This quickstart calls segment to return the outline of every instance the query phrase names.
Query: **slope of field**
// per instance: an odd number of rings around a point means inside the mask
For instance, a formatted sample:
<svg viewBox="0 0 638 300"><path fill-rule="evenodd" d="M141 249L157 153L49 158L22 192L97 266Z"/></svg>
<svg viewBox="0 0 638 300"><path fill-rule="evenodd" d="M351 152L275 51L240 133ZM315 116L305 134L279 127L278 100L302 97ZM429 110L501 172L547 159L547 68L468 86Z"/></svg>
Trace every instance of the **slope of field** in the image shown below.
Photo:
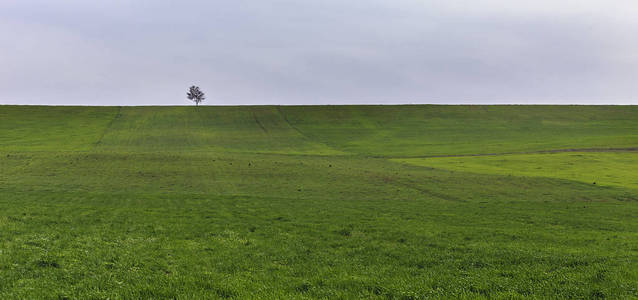
<svg viewBox="0 0 638 300"><path fill-rule="evenodd" d="M439 106L422 105L415 106L335 106L311 108L301 107L286 107L282 108L291 124L309 137L350 153L378 156L417 156L535 151L548 149L630 147L638 145L638 107L634 106Z"/></svg>
<svg viewBox="0 0 638 300"><path fill-rule="evenodd" d="M322 143L309 139L290 126L276 107L175 107L170 109L159 107L128 107L122 109L119 116L106 132L99 150L148 152L163 151L201 151L300 154L343 154L343 152L333 149Z"/></svg>
<svg viewBox="0 0 638 300"><path fill-rule="evenodd" d="M457 106L229 107L0 107L0 298L240 298L369 298L376 299L467 298L638 298L638 190L635 180L636 153L631 151L422 158L428 156L533 151L576 148L637 148L638 111L635 107Z"/></svg>
<svg viewBox="0 0 638 300"><path fill-rule="evenodd" d="M118 111L118 107L53 107L31 106L0 106L0 151L84 151L92 149L100 140L104 132L113 121Z"/></svg>

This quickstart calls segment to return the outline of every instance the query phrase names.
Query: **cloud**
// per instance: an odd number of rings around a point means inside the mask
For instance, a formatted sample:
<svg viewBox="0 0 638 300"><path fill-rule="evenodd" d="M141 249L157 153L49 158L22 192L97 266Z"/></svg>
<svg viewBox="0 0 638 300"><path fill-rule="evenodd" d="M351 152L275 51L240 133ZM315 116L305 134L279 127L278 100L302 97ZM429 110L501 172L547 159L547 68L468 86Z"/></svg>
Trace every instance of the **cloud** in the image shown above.
<svg viewBox="0 0 638 300"><path fill-rule="evenodd" d="M638 44L633 37L638 27L635 17L638 5L628 1L618 0L612 5L590 0L546 1L449 0L433 1L400 0L394 1L310 1L168 1L46 1L26 0L0 3L0 103L121 105L188 104L184 97L185 89L192 84L200 85L208 94L208 104L437 103L638 103L638 88L633 81L638 75Z"/></svg>

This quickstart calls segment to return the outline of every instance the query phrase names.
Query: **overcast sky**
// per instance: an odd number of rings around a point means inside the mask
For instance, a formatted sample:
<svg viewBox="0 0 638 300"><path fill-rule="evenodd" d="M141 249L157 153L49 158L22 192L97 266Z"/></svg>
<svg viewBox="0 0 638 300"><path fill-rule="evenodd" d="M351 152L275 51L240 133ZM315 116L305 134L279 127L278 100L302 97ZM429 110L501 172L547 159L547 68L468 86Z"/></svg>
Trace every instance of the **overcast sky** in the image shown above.
<svg viewBox="0 0 638 300"><path fill-rule="evenodd" d="M113 0L106 1L66 0L1 0L0 5L0 104L158 105L189 104L184 96L189 85L199 85L207 94L206 104L331 104L364 103L564 103L638 104L638 2L634 0L344 0L229 0L225 1Z"/></svg>

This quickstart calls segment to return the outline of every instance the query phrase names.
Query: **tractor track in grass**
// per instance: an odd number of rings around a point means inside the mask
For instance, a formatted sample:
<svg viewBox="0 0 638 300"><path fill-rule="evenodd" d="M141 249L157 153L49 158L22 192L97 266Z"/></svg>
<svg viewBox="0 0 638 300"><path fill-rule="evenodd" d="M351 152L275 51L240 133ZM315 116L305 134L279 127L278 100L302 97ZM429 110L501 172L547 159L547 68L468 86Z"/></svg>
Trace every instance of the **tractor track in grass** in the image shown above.
<svg viewBox="0 0 638 300"><path fill-rule="evenodd" d="M264 127L264 126L258 119L256 114L253 110L252 113L252 115L254 120L261 129L266 133L269 131Z"/></svg>
<svg viewBox="0 0 638 300"><path fill-rule="evenodd" d="M102 133L100 137L96 143L94 144L94 148L99 146L102 142L103 139L106 134L111 128L113 124L117 119L121 117L122 107L123 106L118 106L118 109L116 114L115 115L108 124Z"/></svg>
<svg viewBox="0 0 638 300"><path fill-rule="evenodd" d="M470 157L493 156L515 155L536 154L550 154L555 153L578 152L638 152L638 147L627 147L623 148L571 148L565 149L543 150L534 151L514 152L491 153L473 154L453 154L413 156L370 156L374 158L399 159L424 158L435 158L458 157Z"/></svg>
<svg viewBox="0 0 638 300"><path fill-rule="evenodd" d="M286 114L285 114L281 108L281 106L277 106L277 110L279 114L280 114L287 125L295 131L301 136L309 140L312 140L297 128L291 124L291 123L288 119Z"/></svg>

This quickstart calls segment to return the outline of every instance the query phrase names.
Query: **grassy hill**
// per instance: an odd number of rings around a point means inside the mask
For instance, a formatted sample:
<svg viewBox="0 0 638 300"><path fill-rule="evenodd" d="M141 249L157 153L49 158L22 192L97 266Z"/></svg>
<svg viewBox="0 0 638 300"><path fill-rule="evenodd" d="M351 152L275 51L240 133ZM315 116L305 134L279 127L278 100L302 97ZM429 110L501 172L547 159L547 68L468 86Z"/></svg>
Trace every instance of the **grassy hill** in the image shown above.
<svg viewBox="0 0 638 300"><path fill-rule="evenodd" d="M430 297L467 298L531 297L536 298L638 298L638 171L638 106L422 106L87 107L0 106L0 297L7 298L425 298Z"/></svg>

